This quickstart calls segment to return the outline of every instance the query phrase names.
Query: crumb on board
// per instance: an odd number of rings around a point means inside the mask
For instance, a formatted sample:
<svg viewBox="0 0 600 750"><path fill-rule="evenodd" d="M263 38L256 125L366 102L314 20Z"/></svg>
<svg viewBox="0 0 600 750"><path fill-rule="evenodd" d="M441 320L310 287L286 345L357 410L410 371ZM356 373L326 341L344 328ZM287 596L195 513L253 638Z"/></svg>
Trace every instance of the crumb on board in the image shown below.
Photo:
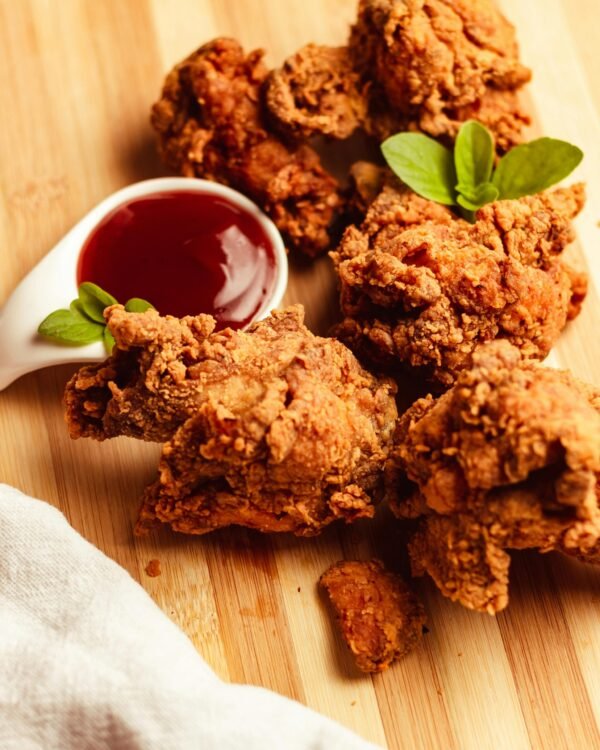
<svg viewBox="0 0 600 750"><path fill-rule="evenodd" d="M358 668L365 672L378 672L384 670L394 661L402 657L415 647L422 635L425 622L425 612L421 603L398 575L387 570L379 559L369 561L342 561L334 564L321 576L320 585L326 592L343 638L353 655Z"/></svg>
<svg viewBox="0 0 600 750"><path fill-rule="evenodd" d="M156 577L161 575L160 560L156 559L151 559L146 566L145 569L146 574L150 577Z"/></svg>

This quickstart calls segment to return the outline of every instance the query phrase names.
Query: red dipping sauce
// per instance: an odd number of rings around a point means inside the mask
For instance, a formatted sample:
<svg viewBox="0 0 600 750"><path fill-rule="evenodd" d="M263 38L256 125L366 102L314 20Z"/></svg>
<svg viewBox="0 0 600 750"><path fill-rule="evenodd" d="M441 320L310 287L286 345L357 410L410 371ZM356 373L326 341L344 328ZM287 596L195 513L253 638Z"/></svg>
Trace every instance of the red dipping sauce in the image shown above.
<svg viewBox="0 0 600 750"><path fill-rule="evenodd" d="M97 284L122 303L132 297L140 297L152 303L160 313L179 317L208 312L216 318L218 327L242 328L253 319L273 292L276 278L276 262L274 248L259 221L222 197L191 191L170 191L133 199L117 207L102 220L87 239L80 253L77 272L78 284L87 281Z"/></svg>

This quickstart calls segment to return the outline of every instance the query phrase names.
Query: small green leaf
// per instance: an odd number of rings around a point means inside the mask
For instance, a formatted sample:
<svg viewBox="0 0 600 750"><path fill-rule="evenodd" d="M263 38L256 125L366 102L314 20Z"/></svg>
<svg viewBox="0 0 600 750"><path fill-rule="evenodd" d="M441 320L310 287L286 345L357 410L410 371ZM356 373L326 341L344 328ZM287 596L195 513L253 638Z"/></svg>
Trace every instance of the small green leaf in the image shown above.
<svg viewBox="0 0 600 750"><path fill-rule="evenodd" d="M82 317L87 320L91 320L84 310L83 306L79 300L80 299L75 299L70 303L69 308L73 313ZM97 322L96 320L92 322ZM104 323L104 321L101 322Z"/></svg>
<svg viewBox="0 0 600 750"><path fill-rule="evenodd" d="M116 342L108 326L104 326L103 339L105 348L108 354L111 355Z"/></svg>
<svg viewBox="0 0 600 750"><path fill-rule="evenodd" d="M583 158L583 152L575 146L560 140L544 137L516 147L507 153L499 162L493 176L492 182L498 189L500 199L514 199L538 193L559 182L567 176L576 168Z"/></svg>
<svg viewBox="0 0 600 750"><path fill-rule="evenodd" d="M474 198L476 192L481 185L488 184L491 176L495 151L493 138L490 132L482 125L476 121L470 120L461 125L456 141L454 151L454 159L458 183L455 189L471 202L476 202Z"/></svg>
<svg viewBox="0 0 600 750"><path fill-rule="evenodd" d="M452 153L436 141L420 133L400 133L385 140L381 146L382 152L388 164L398 177L416 193L427 199L447 205L454 205L456 201L455 188L457 181Z"/></svg>
<svg viewBox="0 0 600 750"><path fill-rule="evenodd" d="M75 345L82 345L102 340L108 353L111 354L116 341L105 323L103 313L105 308L118 303L116 299L95 284L87 282L80 285L78 292L79 297L71 302L69 310L63 309L58 310L48 315L38 328L38 333L43 336L54 339L60 342ZM150 308L154 309L150 303L140 298L132 298L125 304L125 309L130 312L142 312Z"/></svg>
<svg viewBox="0 0 600 750"><path fill-rule="evenodd" d="M496 186L490 182L486 182L477 187L476 194L476 200L481 205L485 205L496 201L499 197L499 192Z"/></svg>
<svg viewBox="0 0 600 750"><path fill-rule="evenodd" d="M140 298L131 298L125 303L124 307L127 312L144 312L149 309L154 309L154 306L149 302Z"/></svg>
<svg viewBox="0 0 600 750"><path fill-rule="evenodd" d="M470 201L460 194L457 198L457 205L463 208L468 212L472 213L477 211L480 207L480 205L474 202Z"/></svg>
<svg viewBox="0 0 600 750"><path fill-rule="evenodd" d="M38 327L38 333L43 336L74 345L84 345L101 339L103 334L103 326L90 320L82 314L73 306L70 310L60 309L47 316Z"/></svg>
<svg viewBox="0 0 600 750"><path fill-rule="evenodd" d="M498 190L492 183L487 182L481 184L471 191L463 190L459 190L459 194L457 197L457 204L471 211L475 211L487 204L496 201L499 195Z"/></svg>
<svg viewBox="0 0 600 750"><path fill-rule="evenodd" d="M103 290L98 286L90 282L85 282L79 286L79 300L85 314L92 320L100 323L104 323L104 319L103 312L105 308L113 304L117 304L117 300L111 295Z"/></svg>

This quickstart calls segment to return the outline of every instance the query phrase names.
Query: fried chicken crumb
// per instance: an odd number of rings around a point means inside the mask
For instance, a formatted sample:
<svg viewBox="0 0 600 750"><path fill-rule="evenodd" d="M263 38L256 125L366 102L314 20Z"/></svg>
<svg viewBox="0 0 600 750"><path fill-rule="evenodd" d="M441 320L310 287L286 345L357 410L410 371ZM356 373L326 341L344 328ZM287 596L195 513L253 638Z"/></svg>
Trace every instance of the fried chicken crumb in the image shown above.
<svg viewBox="0 0 600 750"><path fill-rule="evenodd" d="M150 577L157 577L161 575L161 569L160 560L156 559L151 559L146 566L145 569L146 574Z"/></svg>
<svg viewBox="0 0 600 750"><path fill-rule="evenodd" d="M387 570L380 560L365 561L341 561L331 566L320 578L320 585L326 593L334 612L342 636L353 655L357 666L362 672L379 672L387 669L392 662L400 658L413 649L422 636L426 618L423 607L398 575Z"/></svg>

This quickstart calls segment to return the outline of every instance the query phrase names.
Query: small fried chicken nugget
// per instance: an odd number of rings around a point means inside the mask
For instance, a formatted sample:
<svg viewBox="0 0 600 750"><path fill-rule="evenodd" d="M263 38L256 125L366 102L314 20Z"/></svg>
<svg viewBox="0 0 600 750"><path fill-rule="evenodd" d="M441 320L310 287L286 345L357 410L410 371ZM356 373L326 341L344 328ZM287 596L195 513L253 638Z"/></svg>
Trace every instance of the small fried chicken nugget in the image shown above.
<svg viewBox="0 0 600 750"><path fill-rule="evenodd" d="M353 655L359 670L366 672L379 672L388 668L391 663L405 655L414 648L422 636L426 618L423 606L398 575L387 570L380 560L365 561L341 561L331 566L320 578L320 586L324 589L331 604L343 638Z"/></svg>

